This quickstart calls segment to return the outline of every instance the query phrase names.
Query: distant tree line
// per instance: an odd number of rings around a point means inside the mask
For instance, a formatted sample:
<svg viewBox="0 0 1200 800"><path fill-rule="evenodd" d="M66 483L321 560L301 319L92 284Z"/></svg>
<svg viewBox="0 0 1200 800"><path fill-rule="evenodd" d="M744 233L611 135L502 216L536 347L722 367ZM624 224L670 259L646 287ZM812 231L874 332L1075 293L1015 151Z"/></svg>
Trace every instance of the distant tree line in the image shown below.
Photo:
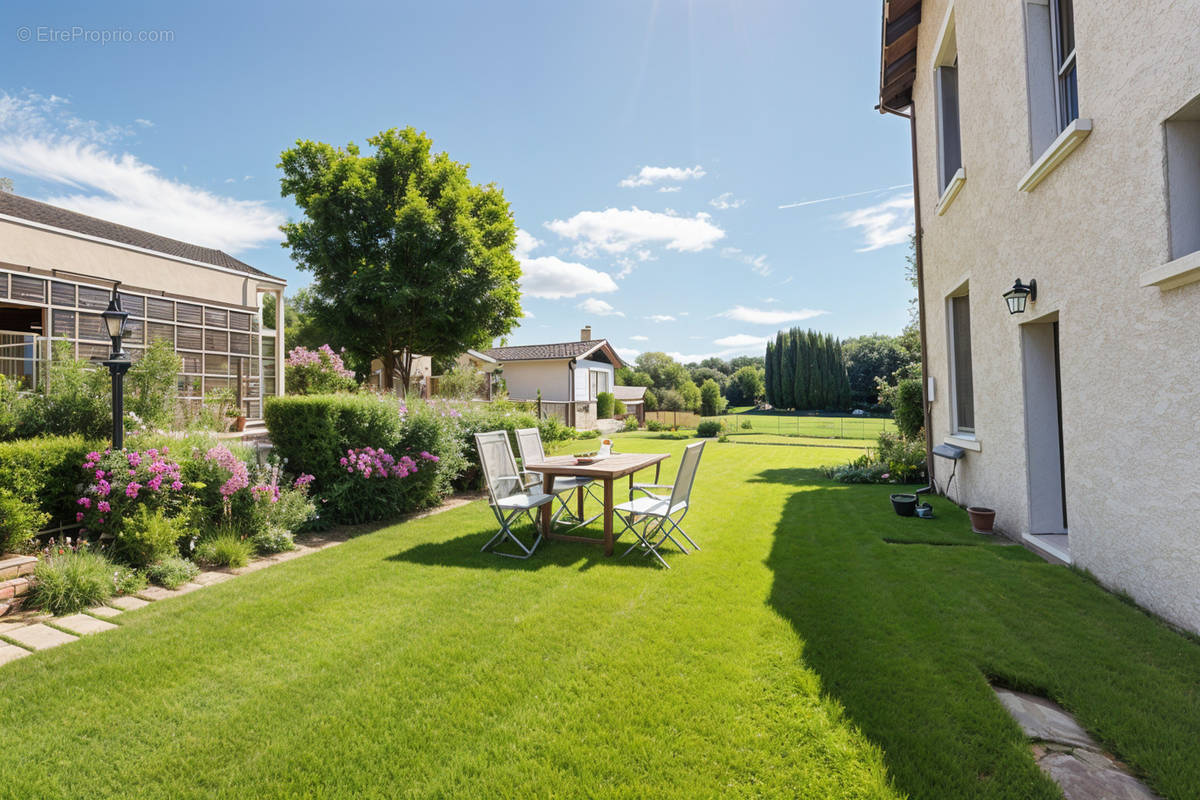
<svg viewBox="0 0 1200 800"><path fill-rule="evenodd" d="M794 328L787 331L779 331L774 342L768 342L765 357L765 389L767 402L778 408L802 410L847 410L851 404L850 384L842 344L830 334L823 334L816 331Z"/></svg>

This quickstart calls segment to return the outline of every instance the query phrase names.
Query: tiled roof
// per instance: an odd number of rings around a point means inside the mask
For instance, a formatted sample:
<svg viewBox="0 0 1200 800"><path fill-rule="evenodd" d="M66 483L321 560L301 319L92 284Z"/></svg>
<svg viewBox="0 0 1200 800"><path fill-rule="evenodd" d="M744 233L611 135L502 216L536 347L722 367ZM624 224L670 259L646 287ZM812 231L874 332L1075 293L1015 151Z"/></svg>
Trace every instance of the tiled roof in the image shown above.
<svg viewBox="0 0 1200 800"><path fill-rule="evenodd" d="M0 190L0 214L18 218L44 225L139 248L237 271L282 282L280 279L259 270L219 250L199 246L82 214Z"/></svg>
<svg viewBox="0 0 1200 800"><path fill-rule="evenodd" d="M644 398L646 387L616 385L611 388L615 398L624 402L635 401L642 401Z"/></svg>
<svg viewBox="0 0 1200 800"><path fill-rule="evenodd" d="M578 358L591 352L606 343L605 339L598 340L493 348L482 351L487 355L502 362L511 361Z"/></svg>

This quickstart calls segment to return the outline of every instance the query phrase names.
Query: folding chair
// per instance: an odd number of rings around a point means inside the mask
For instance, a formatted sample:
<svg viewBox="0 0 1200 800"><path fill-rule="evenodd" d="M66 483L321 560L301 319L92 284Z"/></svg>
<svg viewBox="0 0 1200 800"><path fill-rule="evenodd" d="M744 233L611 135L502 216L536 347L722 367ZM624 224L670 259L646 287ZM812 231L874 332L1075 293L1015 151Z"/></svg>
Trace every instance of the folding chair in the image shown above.
<svg viewBox="0 0 1200 800"><path fill-rule="evenodd" d="M578 490L582 496L585 492L603 504L603 499L594 494L594 480L585 477L555 476L552 492L559 506L552 516L551 525L563 523L570 525L572 529L582 527L600 517L599 513L590 518L586 519L572 512L563 495L569 499L570 495ZM516 429L516 437L524 474L542 481L544 476L540 473L524 469L525 465L542 461L546 458L539 428Z"/></svg>
<svg viewBox="0 0 1200 800"><path fill-rule="evenodd" d="M536 491L534 486L523 481L516 465L507 433L500 431L474 434L489 497L489 504L500 526L500 531L482 547L482 552L491 549L498 555L512 558L525 559L532 555L543 539L534 511L553 501L554 495L540 492L540 480ZM511 524L522 515L527 515L538 531L536 538L528 548L512 531ZM522 553L508 553L493 549L510 539Z"/></svg>
<svg viewBox="0 0 1200 800"><path fill-rule="evenodd" d="M637 539L621 556L623 558L635 549L641 548L644 555L653 554L663 566L670 568L659 551L659 547L669 540L684 553L689 551L671 535L678 531L698 552L699 548L679 526L689 509L690 495L705 442L687 445L674 485L643 485L639 488L647 495L616 506L614 511L625 525L618 536L626 530L632 530ZM671 488L671 493L666 496L653 494L647 490L651 486L655 488Z"/></svg>

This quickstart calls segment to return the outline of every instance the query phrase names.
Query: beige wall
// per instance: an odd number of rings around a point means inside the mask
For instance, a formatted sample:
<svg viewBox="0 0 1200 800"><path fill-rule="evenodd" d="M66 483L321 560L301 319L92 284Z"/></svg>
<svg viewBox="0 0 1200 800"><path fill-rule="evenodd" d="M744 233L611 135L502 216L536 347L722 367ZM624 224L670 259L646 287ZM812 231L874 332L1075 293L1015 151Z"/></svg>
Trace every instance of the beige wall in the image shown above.
<svg viewBox="0 0 1200 800"><path fill-rule="evenodd" d="M513 361L504 363L502 375L505 381L509 397L515 400L535 400L540 389L543 400L562 402L569 400L569 371L567 359L559 360ZM580 377L586 374L580 371Z"/></svg>
<svg viewBox="0 0 1200 800"><path fill-rule="evenodd" d="M1018 192L1018 183L1040 153L1030 153L1023 9L1021 0L957 3L956 15L964 188L943 216L937 216L937 145L931 76L935 43L949 4L943 0L923 3L915 92L923 227L928 349L937 391L931 413L936 443L951 433L945 297L965 280L970 283L976 431L980 451L970 453L957 469L958 501L997 508L997 528L1016 538L1030 530L1020 325L1056 315L1060 323L1064 452L1071 558L1110 587L1126 591L1144 606L1176 623L1200 632L1200 534L1193 523L1200 506L1197 457L1200 439L1200 282L1167 291L1141 285L1140 274L1169 261L1162 122L1200 92L1200 3L1147 0L1134 12L1118 12L1099 0L1075 0L1080 116L1094 121L1092 135L1032 192ZM1025 315L1009 316L1002 295L1017 277L1038 279L1039 299ZM950 471L938 465L940 484Z"/></svg>

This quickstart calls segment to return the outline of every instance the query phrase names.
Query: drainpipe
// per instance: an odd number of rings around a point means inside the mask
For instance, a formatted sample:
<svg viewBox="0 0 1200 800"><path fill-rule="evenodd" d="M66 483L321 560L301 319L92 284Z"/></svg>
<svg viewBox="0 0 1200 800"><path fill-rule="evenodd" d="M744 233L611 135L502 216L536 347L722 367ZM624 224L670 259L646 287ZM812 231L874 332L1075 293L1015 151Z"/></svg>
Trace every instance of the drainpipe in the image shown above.
<svg viewBox="0 0 1200 800"><path fill-rule="evenodd" d="M571 358L568 363L569 372L568 391L568 424L572 427L576 426L575 380L577 359Z"/></svg>
<svg viewBox="0 0 1200 800"><path fill-rule="evenodd" d="M915 107L910 105L907 112L890 108L881 103L878 107L881 113L889 113L909 120L912 161L912 178L914 198L915 251L918 297L919 325L921 354L922 394L925 435L926 463L929 486L919 490L917 494L934 491L934 480L933 437L931 421L931 409L928 395L929 381L928 352L926 332L927 328L923 263L923 233L921 211Z"/></svg>

